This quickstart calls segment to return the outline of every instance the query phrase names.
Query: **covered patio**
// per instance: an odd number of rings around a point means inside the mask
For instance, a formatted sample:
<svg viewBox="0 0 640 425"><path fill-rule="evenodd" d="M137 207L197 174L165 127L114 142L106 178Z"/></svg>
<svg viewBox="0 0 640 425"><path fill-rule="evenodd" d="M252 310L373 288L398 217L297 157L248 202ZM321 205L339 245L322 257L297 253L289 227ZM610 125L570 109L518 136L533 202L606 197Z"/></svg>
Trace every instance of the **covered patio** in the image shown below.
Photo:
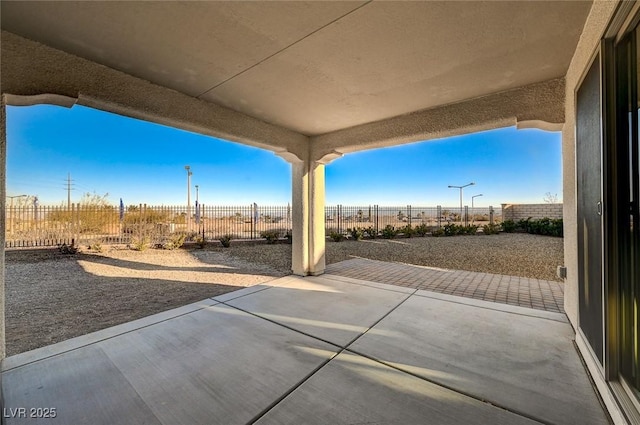
<svg viewBox="0 0 640 425"><path fill-rule="evenodd" d="M607 1L407 2L364 1L324 2L2 2L2 102L0 110L0 197L5 198L6 107L51 104L67 107L82 105L269 150L292 164L292 277L186 307L1 361L4 406L56 408L56 423L365 423L519 423L574 424L607 423L607 416L590 382L591 377L614 424L639 423L640 387L638 336L624 290L640 298L639 273L625 263L637 264L640 242L638 211L638 132L626 126L627 116L637 116L637 67L640 7L636 2ZM388 286L364 276L336 277L325 267L325 166L338 157L363 150L429 140L508 126L562 131L565 276L561 307L553 301L557 313L429 292L414 284ZM4 279L0 275L0 359L4 358ZM0 216L0 244L4 246L5 215ZM628 224L630 205L634 208L635 227ZM618 237L634 229L634 239ZM615 102L635 110L615 109Z"/></svg>
<svg viewBox="0 0 640 425"><path fill-rule="evenodd" d="M603 409L573 343L573 331L564 314L456 296L328 274L316 277L291 276L234 292L5 359L2 366L6 424L29 423L30 407L55 409L55 424L247 424L251 423L308 424L400 423L405 424L609 424L608 415ZM19 407L28 407L23 418Z"/></svg>

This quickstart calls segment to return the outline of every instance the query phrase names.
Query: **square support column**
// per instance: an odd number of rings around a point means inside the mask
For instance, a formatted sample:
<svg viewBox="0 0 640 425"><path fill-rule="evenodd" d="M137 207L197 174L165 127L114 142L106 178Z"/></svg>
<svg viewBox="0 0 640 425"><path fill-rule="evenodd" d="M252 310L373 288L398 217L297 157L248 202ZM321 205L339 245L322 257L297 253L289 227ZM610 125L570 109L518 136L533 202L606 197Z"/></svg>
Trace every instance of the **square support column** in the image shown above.
<svg viewBox="0 0 640 425"><path fill-rule="evenodd" d="M324 164L310 161L293 162L292 182L292 273L302 276L323 274L325 269L325 183Z"/></svg>

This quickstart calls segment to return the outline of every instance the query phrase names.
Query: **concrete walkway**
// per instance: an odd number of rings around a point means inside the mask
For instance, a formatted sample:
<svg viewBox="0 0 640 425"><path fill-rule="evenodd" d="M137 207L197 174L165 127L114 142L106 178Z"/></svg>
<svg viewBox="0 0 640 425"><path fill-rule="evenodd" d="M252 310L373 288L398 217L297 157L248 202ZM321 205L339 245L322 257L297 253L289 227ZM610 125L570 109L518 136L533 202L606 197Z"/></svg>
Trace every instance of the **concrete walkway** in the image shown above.
<svg viewBox="0 0 640 425"><path fill-rule="evenodd" d="M55 424L347 424L364 423L433 424L608 424L607 420L572 343L573 333L563 314L489 302L327 274L319 277L286 277L170 311L5 359L1 365L6 424L50 423ZM19 415L46 412L29 408L55 409L55 419L36 421Z"/></svg>
<svg viewBox="0 0 640 425"><path fill-rule="evenodd" d="M358 258L329 265L326 271L331 274L418 289L422 289L447 294L555 312L564 312L564 285L560 282L512 276L456 270L441 269L432 267L378 261L362 258Z"/></svg>

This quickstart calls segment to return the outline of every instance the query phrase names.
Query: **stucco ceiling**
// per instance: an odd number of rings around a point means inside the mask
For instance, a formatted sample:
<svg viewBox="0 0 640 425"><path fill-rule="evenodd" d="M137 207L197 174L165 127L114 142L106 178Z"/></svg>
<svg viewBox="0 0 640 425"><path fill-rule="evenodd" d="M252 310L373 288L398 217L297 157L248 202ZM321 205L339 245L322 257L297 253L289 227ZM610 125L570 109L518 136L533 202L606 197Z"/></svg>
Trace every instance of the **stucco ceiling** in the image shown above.
<svg viewBox="0 0 640 425"><path fill-rule="evenodd" d="M129 2L16 2L3 0L1 4L2 29L203 100L216 103L265 121L308 135L319 135L420 110L457 102L563 76L567 69L591 5L591 1L436 2Z"/></svg>

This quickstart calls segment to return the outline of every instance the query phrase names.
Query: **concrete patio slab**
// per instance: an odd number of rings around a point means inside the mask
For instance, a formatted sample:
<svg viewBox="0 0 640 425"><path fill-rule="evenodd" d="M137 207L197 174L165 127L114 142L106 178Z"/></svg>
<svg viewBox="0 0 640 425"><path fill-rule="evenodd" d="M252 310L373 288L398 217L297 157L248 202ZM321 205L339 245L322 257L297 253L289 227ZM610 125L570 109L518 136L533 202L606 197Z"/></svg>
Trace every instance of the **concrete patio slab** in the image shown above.
<svg viewBox="0 0 640 425"><path fill-rule="evenodd" d="M292 279L268 290L258 292L248 296L231 300L227 304L339 346L344 347L371 327L386 314L411 295L403 292L362 285L355 285L320 276L321 277Z"/></svg>
<svg viewBox="0 0 640 425"><path fill-rule="evenodd" d="M513 425L532 425L536 422L433 384L366 358L348 353L339 355L257 422L261 425L306 424L312 425L337 424L432 424L449 425L472 424Z"/></svg>
<svg viewBox="0 0 640 425"><path fill-rule="evenodd" d="M290 276L71 340L2 361L2 389L6 408L55 407L57 418L36 423L67 424L150 424L351 423L526 424L539 423L550 425L578 424L599 425L608 423L572 343L573 333L563 314L505 305L330 275L303 278ZM30 418L4 417L8 425L34 423Z"/></svg>
<svg viewBox="0 0 640 425"><path fill-rule="evenodd" d="M216 305L201 310L80 348L22 366L3 371L3 390L7 407L56 407L55 424L161 423L166 424L243 424L251 421L290 388L295 386L336 353L333 346L224 305ZM7 418L7 424L22 423L20 418Z"/></svg>
<svg viewBox="0 0 640 425"><path fill-rule="evenodd" d="M153 325L218 304L218 302L211 299L206 299L201 301L173 309L104 329L54 344L9 357L3 360L3 369L10 369L70 351L92 344L115 337L119 335Z"/></svg>
<svg viewBox="0 0 640 425"><path fill-rule="evenodd" d="M551 320L530 314L535 310L510 306L507 311L499 311L500 304L496 303L494 309L479 308L469 303L465 304L415 295L384 318L375 328L378 332L367 333L348 348L352 351L371 357L436 383L544 423L575 424L575 408L586 414L579 424L604 424L608 421L601 408L573 344L573 333L570 325L560 320Z"/></svg>

